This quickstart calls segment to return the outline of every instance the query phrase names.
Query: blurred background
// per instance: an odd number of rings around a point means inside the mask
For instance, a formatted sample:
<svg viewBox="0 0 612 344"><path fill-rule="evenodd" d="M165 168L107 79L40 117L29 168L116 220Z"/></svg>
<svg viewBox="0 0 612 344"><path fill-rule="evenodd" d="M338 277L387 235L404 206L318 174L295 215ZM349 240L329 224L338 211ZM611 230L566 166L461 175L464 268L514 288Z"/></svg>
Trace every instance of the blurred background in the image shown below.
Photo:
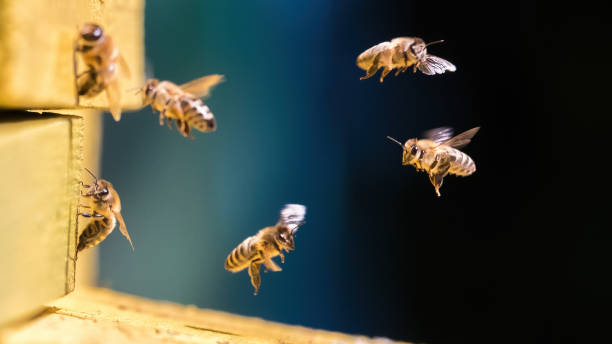
<svg viewBox="0 0 612 344"><path fill-rule="evenodd" d="M118 124L105 115L102 176L112 181L121 195L124 216L136 248L133 253L122 235L111 235L101 247L99 284L129 293L311 327L428 343L516 342L528 339L560 343L588 342L607 318L592 315L611 306L610 248L612 237L602 209L606 173L604 156L597 153L611 119L602 102L609 90L606 78L609 39L596 37L606 24L598 9L585 4L568 8L533 2L491 3L485 6L456 1L449 4L414 1L147 1L146 9L146 52L155 77L182 83L206 74L222 73L228 81L218 86L206 102L217 118L219 130L187 139L159 124L150 108L125 116ZM474 158L479 170L468 178L447 177L438 199L426 175L401 165L401 149L386 139L387 134L403 141L433 127L450 126L460 132L479 125L483 128L464 151ZM302 203L308 207L307 224L299 230L294 251L287 255L282 272L263 274L260 294L255 297L246 271L234 275L223 268L224 259L235 246L261 228L275 223L284 203ZM359 81L364 72L355 66L356 55L369 47L398 36L418 36L427 41L446 40L428 51L456 64L458 72L435 76L407 73L378 82L378 77Z"/></svg>

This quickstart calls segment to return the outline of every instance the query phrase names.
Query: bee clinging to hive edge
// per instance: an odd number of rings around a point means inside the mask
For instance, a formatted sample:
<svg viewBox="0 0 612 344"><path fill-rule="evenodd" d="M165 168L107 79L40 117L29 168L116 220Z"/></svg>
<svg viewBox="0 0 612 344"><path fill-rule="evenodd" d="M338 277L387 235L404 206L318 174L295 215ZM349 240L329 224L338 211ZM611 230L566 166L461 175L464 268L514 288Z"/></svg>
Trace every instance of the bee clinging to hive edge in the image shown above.
<svg viewBox="0 0 612 344"><path fill-rule="evenodd" d="M126 62L120 53L111 36L104 32L102 28L98 25L93 23L87 23L78 29L79 33L78 37L75 42L73 50L73 70L75 78L76 90L76 105L79 106L79 100L81 96L89 98L93 97L105 90L110 111L116 121L119 121L121 117L121 95L119 79L120 73L129 78L129 70ZM79 53L84 64L86 65L87 69L79 73L78 70L77 53Z"/></svg>
<svg viewBox="0 0 612 344"><path fill-rule="evenodd" d="M214 74L199 78L179 86L169 81L160 81L156 79L149 79L141 90L143 94L143 106L149 105L155 110L160 111L160 125L164 126L164 122L167 118L168 125L171 129L173 119L176 120L176 126L180 133L185 137L192 137L190 133L192 127L200 131L205 132L216 130L216 120L209 108L199 99L209 95L212 88L224 80L223 75Z"/></svg>
<svg viewBox="0 0 612 344"><path fill-rule="evenodd" d="M413 37L400 37L392 39L390 42L384 42L376 45L368 49L359 55L356 62L357 66L366 71L366 75L360 78L362 80L372 77L379 69L383 68L380 78L380 83L393 69L397 69L395 76L407 70L412 66L415 73L417 69L423 73L428 75L441 74L447 71L455 72L456 68L453 64L446 60L427 53L427 46L434 44L443 42L442 40L433 42L426 44L421 38Z"/></svg>
<svg viewBox="0 0 612 344"><path fill-rule="evenodd" d="M95 246L105 239L114 229L118 221L121 233L126 237L133 249L134 248L121 213L121 203L117 192L111 183L102 179L97 179L90 170L86 170L95 178L95 182L91 185L83 185L87 190L82 196L90 201L90 205L81 207L91 209L89 212L79 212L78 215L91 219L79 237L77 249L77 252Z"/></svg>
<svg viewBox="0 0 612 344"><path fill-rule="evenodd" d="M403 145L398 141L390 137L386 137L397 143L403 148L403 154L402 165L412 165L419 171L424 171L428 173L431 182L435 189L437 195L440 197L440 188L443 182L443 178L450 173L459 176L468 176L472 174L477 170L474 161L466 154L458 149L467 145L478 131L481 127L475 127L456 136L452 137L453 132L451 128L444 127L429 130L423 134L423 139L412 138L406 141Z"/></svg>
<svg viewBox="0 0 612 344"><path fill-rule="evenodd" d="M257 295L261 283L260 274L260 265L263 263L266 269L273 271L279 271L283 270L271 259L276 256L280 256L282 264L284 262L284 257L283 250L287 252L295 248L294 241L294 237L299 227L305 223L304 220L306 210L305 206L297 204L287 204L281 211L280 218L275 226L272 226L261 229L257 234L246 239L231 252L226 259L225 264L225 269L232 272L238 272L247 268L254 289L254 295Z"/></svg>

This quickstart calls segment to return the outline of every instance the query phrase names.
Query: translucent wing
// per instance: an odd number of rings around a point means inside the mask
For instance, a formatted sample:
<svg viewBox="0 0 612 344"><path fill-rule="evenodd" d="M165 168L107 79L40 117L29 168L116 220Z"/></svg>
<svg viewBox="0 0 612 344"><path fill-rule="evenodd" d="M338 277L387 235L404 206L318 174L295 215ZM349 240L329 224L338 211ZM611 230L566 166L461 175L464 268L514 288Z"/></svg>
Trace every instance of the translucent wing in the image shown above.
<svg viewBox="0 0 612 344"><path fill-rule="evenodd" d="M121 117L121 94L119 86L118 78L116 78L106 86L106 93L108 101L109 108L112 115L115 121L119 121Z"/></svg>
<svg viewBox="0 0 612 344"><path fill-rule="evenodd" d="M438 144L439 144L452 138L453 134L453 129L449 127L441 127L432 129L429 130L424 132L422 136L425 140L426 139L433 141Z"/></svg>
<svg viewBox="0 0 612 344"><path fill-rule="evenodd" d="M431 55L427 55L424 61L418 62L418 69L425 74L430 75L438 74L442 74L448 71L455 72L456 68L453 64L448 61L438 57Z"/></svg>
<svg viewBox="0 0 612 344"><path fill-rule="evenodd" d="M115 212L114 214L117 219L119 223L119 227L122 234L126 237L130 244L133 250L134 250L134 246L131 239L126 227L125 223L120 212Z"/></svg>
<svg viewBox="0 0 612 344"><path fill-rule="evenodd" d="M306 210L305 206L298 204L288 204L281 210L279 222L278 224L287 226L292 232L295 232L299 226L303 224Z"/></svg>
<svg viewBox="0 0 612 344"><path fill-rule="evenodd" d="M224 75L214 74L201 77L179 86L182 90L193 95L197 98L205 97L209 95L211 89L216 85L224 81Z"/></svg>
<svg viewBox="0 0 612 344"><path fill-rule="evenodd" d="M479 131L480 127L475 127L460 134L452 138L445 142L443 142L443 144L456 148L461 148L467 145L471 140L474 135Z"/></svg>
<svg viewBox="0 0 612 344"><path fill-rule="evenodd" d="M128 79L132 78L131 77L131 75L129 67L126 61L122 55L119 55L119 63L120 73Z"/></svg>

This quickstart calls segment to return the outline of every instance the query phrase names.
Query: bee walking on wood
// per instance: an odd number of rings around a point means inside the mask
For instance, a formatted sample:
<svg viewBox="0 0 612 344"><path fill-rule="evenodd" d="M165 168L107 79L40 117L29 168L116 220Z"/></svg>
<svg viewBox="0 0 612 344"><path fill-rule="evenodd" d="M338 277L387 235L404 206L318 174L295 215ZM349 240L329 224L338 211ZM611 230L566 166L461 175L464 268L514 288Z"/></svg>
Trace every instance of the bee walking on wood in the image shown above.
<svg viewBox="0 0 612 344"><path fill-rule="evenodd" d="M81 183L87 191L81 196L90 200L90 206L80 206L80 207L92 209L88 212L79 212L78 215L91 219L79 237L77 249L77 252L95 246L105 239L113 230L118 222L121 233L126 237L133 249L134 247L121 214L121 203L117 192L111 183L102 179L97 179L93 173L87 169L88 172L95 178L95 182L91 185L85 185Z"/></svg>
<svg viewBox="0 0 612 344"><path fill-rule="evenodd" d="M81 96L89 98L93 97L105 90L110 111L116 121L119 121L121 117L121 95L119 79L118 77L120 73L129 78L129 70L126 62L119 52L111 37L103 31L99 25L92 23L87 23L80 28L78 37L75 42L73 50L73 72L75 77L76 91L76 105L79 106L79 100ZM85 71L78 73L77 53L79 53L83 62L88 67Z"/></svg>
<svg viewBox="0 0 612 344"><path fill-rule="evenodd" d="M472 174L476 171L476 166L473 160L466 154L458 149L467 145L478 131L481 127L475 127L452 138L453 130L447 127L442 127L427 131L423 135L423 139L414 138L407 140L404 144L389 136L387 138L400 145L403 149L403 154L402 165L412 165L419 171L424 171L428 173L431 182L435 189L437 196L440 197L440 188L443 182L443 178L450 173L459 176L468 176Z"/></svg>
<svg viewBox="0 0 612 344"><path fill-rule="evenodd" d="M192 127L203 132L207 132L216 130L216 120L209 108L204 104L200 98L207 97L213 87L224 80L223 75L214 74L199 78L185 84L179 86L169 81L160 81L156 79L149 79L146 83L142 90L143 94L143 106L149 105L155 110L160 111L160 125L164 126L164 122L167 118L167 124L171 129L173 120L176 120L176 126L180 133L185 137L192 137L190 133Z"/></svg>
<svg viewBox="0 0 612 344"><path fill-rule="evenodd" d="M366 71L366 75L360 78L361 80L371 78L379 69L383 68L380 77L381 83L388 73L397 68L395 75L396 76L412 67L414 73L418 69L423 73L428 75L441 74L447 71L455 72L456 68L453 64L446 60L427 53L427 46L443 42L442 40L433 42L426 44L421 38L413 37L401 37L392 39L390 42L384 42L376 45L368 49L359 55L356 62L358 67Z"/></svg>
<svg viewBox="0 0 612 344"><path fill-rule="evenodd" d="M280 213L280 218L275 226L267 227L260 230L257 234L246 239L229 254L225 262L225 269L235 273L247 268L254 289L254 295L257 295L261 283L260 272L260 266L262 262L267 270L276 271L283 270L271 259L276 256L280 256L282 264L284 261L284 257L283 250L287 252L294 249L294 237L298 228L305 223L304 220L306 210L305 206L297 204L286 204Z"/></svg>

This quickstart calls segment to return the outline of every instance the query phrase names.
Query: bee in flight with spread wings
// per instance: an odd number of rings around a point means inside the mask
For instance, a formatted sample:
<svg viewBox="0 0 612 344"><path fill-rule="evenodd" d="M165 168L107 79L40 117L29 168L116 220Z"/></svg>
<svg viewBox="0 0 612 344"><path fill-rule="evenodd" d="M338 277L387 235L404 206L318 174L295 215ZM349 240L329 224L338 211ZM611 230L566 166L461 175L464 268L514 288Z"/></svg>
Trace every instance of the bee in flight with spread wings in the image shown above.
<svg viewBox="0 0 612 344"><path fill-rule="evenodd" d="M143 106L150 105L155 110L160 111L160 115L159 122L163 127L165 120L171 129L173 120L176 120L176 126L180 133L185 137L191 137L191 127L203 132L216 131L216 120L209 108L204 104L200 98L207 97L213 87L224 80L223 75L214 74L199 78L179 86L169 81L160 81L156 79L149 79L141 90L143 94Z"/></svg>
<svg viewBox="0 0 612 344"><path fill-rule="evenodd" d="M401 37L392 39L390 42L383 42L368 49L359 55L356 62L357 66L366 71L366 75L360 78L362 80L372 77L379 69L383 68L380 78L381 83L388 73L397 68L395 75L396 76L412 67L414 73L418 69L423 73L428 75L441 74L447 71L455 72L456 68L453 64L446 60L427 53L427 46L443 42L442 40L433 42L426 44L421 38L413 37Z"/></svg>
<svg viewBox="0 0 612 344"><path fill-rule="evenodd" d="M468 176L472 174L476 171L476 166L472 158L458 149L467 145L478 131L480 127L473 128L458 135L453 137L453 130L448 127L442 127L429 130L423 134L423 139L412 138L408 140L403 144L397 140L388 136L387 138L400 145L403 150L403 154L402 165L412 165L419 171L426 171L438 197L441 195L439 190L442 185L444 177L449 174L453 174L459 176Z"/></svg>

